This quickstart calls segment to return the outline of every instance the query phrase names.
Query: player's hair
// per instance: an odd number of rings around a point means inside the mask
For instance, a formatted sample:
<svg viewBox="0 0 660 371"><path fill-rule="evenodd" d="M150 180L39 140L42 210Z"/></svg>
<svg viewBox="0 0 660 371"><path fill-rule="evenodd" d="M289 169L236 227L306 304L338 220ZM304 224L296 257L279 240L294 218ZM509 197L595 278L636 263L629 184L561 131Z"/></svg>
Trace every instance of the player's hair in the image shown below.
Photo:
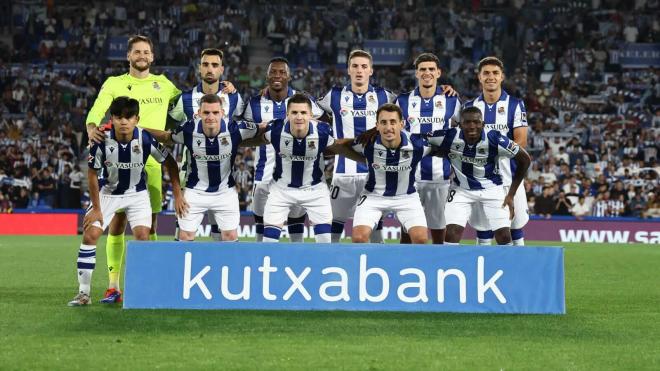
<svg viewBox="0 0 660 371"><path fill-rule="evenodd" d="M266 73L269 74L271 67L273 63L284 63L286 67L286 71L288 75L290 75L290 71L289 62L286 58L282 57L273 57L269 62L268 67Z"/></svg>
<svg viewBox="0 0 660 371"><path fill-rule="evenodd" d="M477 69L477 73L480 73L483 67L487 65L493 65L499 67L504 73L504 65L502 61L498 58L494 56L490 56L484 58L478 62Z"/></svg>
<svg viewBox="0 0 660 371"><path fill-rule="evenodd" d="M460 114L463 118L465 114L469 114L471 113L478 114L482 119L483 122L483 115L481 111L478 107L473 106L469 106L462 109Z"/></svg>
<svg viewBox="0 0 660 371"><path fill-rule="evenodd" d="M414 64L415 69L417 69L420 63L427 62L435 62L438 69L440 69L440 61L438 57L435 54L431 53L422 53L415 59Z"/></svg>
<svg viewBox="0 0 660 371"><path fill-rule="evenodd" d="M111 104L109 109L111 116L123 118L131 118L135 116L139 115L139 103L136 99L130 98L126 96L121 96L114 99Z"/></svg>
<svg viewBox="0 0 660 371"><path fill-rule="evenodd" d="M291 96L288 100L287 105L287 112L289 107L290 107L292 103L303 104L307 104L309 108L311 114L312 106L311 101L309 97L306 94L302 93L295 93L295 94Z"/></svg>
<svg viewBox="0 0 660 371"><path fill-rule="evenodd" d="M351 51L348 58L347 63L349 66L350 64L351 59L352 59L356 57L363 57L369 59L370 65L371 66L373 66L373 59L372 55L368 52L364 50L358 49Z"/></svg>
<svg viewBox="0 0 660 371"><path fill-rule="evenodd" d="M146 36L140 35L134 35L128 39L127 47L127 51L129 52L131 51L134 44L138 42L143 42L148 43L153 54L154 49L153 44L150 38Z"/></svg>
<svg viewBox="0 0 660 371"><path fill-rule="evenodd" d="M199 102L200 108L203 103L211 104L218 103L222 105L222 101L220 97L216 94L205 94L200 100L200 104Z"/></svg>
<svg viewBox="0 0 660 371"><path fill-rule="evenodd" d="M379 107L376 112L376 115L377 121L379 116L382 111L391 112L395 112L399 115L399 120L403 120L403 116L401 108L397 105L392 103L386 103Z"/></svg>
<svg viewBox="0 0 660 371"><path fill-rule="evenodd" d="M200 61L205 55L219 56L220 60L223 61L224 55L222 51L216 48L207 48L203 50L202 51L200 55Z"/></svg>

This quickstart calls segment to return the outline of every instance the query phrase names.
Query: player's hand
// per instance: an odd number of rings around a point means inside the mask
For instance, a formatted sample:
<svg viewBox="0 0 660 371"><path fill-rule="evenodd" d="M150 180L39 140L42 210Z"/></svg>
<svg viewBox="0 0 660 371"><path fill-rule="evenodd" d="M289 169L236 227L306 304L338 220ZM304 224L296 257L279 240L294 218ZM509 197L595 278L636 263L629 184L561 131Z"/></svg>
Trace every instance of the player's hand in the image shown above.
<svg viewBox="0 0 660 371"><path fill-rule="evenodd" d="M189 206L184 196L179 196L181 197L175 198L175 212L178 217L183 217L188 214Z"/></svg>
<svg viewBox="0 0 660 371"><path fill-rule="evenodd" d="M502 205L502 208L506 208L508 205L509 211L509 218L511 221L514 217L514 207L513 196L508 194L504 197L504 201Z"/></svg>
<svg viewBox="0 0 660 371"><path fill-rule="evenodd" d="M442 88L443 92L443 94L445 94L449 96L457 96L458 94L453 88L451 85L441 85L440 87Z"/></svg>
<svg viewBox="0 0 660 371"><path fill-rule="evenodd" d="M374 142L378 133L377 129L374 127L364 132L358 136L356 141L360 144L360 145L365 146Z"/></svg>
<svg viewBox="0 0 660 371"><path fill-rule="evenodd" d="M224 86L224 88L222 90L223 93L230 94L237 92L237 90L231 81L222 81L222 83Z"/></svg>
<svg viewBox="0 0 660 371"><path fill-rule="evenodd" d="M89 140L89 145L93 145L95 143L100 143L104 142L105 138L104 130L105 130L104 126L98 126L92 128L88 127L87 132Z"/></svg>
<svg viewBox="0 0 660 371"><path fill-rule="evenodd" d="M103 224L103 217L101 211L96 209L93 209L85 215L83 221L83 229L84 231L91 227L94 223L98 221L102 226Z"/></svg>

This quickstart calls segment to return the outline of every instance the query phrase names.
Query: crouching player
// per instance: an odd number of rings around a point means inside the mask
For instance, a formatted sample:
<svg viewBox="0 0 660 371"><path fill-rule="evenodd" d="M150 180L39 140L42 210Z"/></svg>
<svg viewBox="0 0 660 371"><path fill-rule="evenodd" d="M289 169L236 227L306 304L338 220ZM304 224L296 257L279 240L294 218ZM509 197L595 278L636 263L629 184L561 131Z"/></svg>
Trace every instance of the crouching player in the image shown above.
<svg viewBox="0 0 660 371"><path fill-rule="evenodd" d="M261 138L261 142L252 144L271 143L275 151L275 166L270 191L264 210L264 242L279 242L281 230L292 207L300 206L305 210L314 228L316 243L331 243L331 234L332 212L329 193L324 174L324 152L328 154L340 154L357 161L364 162L364 158L350 148L353 139L333 139L330 124L311 120L312 104L309 98L303 94L297 93L290 97L287 106L287 120L273 120L269 125L267 131Z"/></svg>
<svg viewBox="0 0 660 371"><path fill-rule="evenodd" d="M105 141L94 145L90 148L88 177L91 205L83 221L83 240L78 253L77 266L79 292L67 305L78 306L90 304L90 294L92 274L96 260L96 243L112 220L116 212L123 210L126 214L135 239L148 241L152 221L150 201L146 183L145 163L150 156L166 167L173 185L176 213L181 214L186 212L187 205L180 190L178 170L176 162L165 148L158 143L149 133L136 126L139 120L139 104L137 100L126 97L116 97L110 105L110 113L112 117L112 128L105 133ZM104 296L113 298L113 302L121 302L121 291L114 289L109 289L115 292Z"/></svg>
<svg viewBox="0 0 660 371"><path fill-rule="evenodd" d="M196 118L191 119L171 132L152 129L146 129L159 141L166 144L178 143L183 145L191 156L188 163L189 171L185 186L185 197L190 207L188 213L179 217L179 241L193 241L197 230L207 212L212 215L220 230L221 241L238 241L237 229L240 221L239 202L232 173L234 161L239 146L244 139L254 138L260 130L254 123L225 121L221 98L215 94L206 94L201 98Z"/></svg>
<svg viewBox="0 0 660 371"><path fill-rule="evenodd" d="M413 244L423 244L427 242L428 234L426 217L418 194L415 187L415 175L417 167L422 158L431 152L431 148L421 135L412 135L404 131L403 113L398 105L387 103L377 109L375 133L373 130L367 131L358 141L363 144L356 144L352 147L367 158L368 166L368 178L358 202L353 219L352 242L357 243L367 243L374 227L385 212L394 212L401 225L407 230Z"/></svg>
<svg viewBox="0 0 660 371"><path fill-rule="evenodd" d="M514 207L513 198L526 173L531 161L527 152L506 136L495 130L485 131L482 112L475 106L462 109L459 128L435 131L428 139L429 143L438 146L442 155L448 157L454 171L454 181L450 188L445 209L445 216L447 225L445 244L459 244L465 226L472 212L476 211L483 212L490 225L490 229L495 231L495 239L499 245L512 245L510 229L511 221L514 216ZM512 158L517 164L510 188L506 193L499 167L501 158Z"/></svg>

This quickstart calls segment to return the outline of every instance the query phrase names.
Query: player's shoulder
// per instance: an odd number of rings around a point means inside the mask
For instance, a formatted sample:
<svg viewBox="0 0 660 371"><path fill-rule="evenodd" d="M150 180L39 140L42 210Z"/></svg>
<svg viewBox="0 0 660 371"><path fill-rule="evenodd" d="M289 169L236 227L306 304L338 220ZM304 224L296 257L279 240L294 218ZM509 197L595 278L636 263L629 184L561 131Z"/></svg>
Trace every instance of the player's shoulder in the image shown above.
<svg viewBox="0 0 660 371"><path fill-rule="evenodd" d="M485 135L487 140L492 143L497 143L501 141L505 141L507 140L506 136L502 135L500 131L498 130L489 130L485 128L483 129L486 131Z"/></svg>
<svg viewBox="0 0 660 371"><path fill-rule="evenodd" d="M316 121L315 124L314 124L319 134L319 135L323 135L332 136L332 126L328 123L324 121Z"/></svg>
<svg viewBox="0 0 660 371"><path fill-rule="evenodd" d="M398 95L396 99L399 100L407 100L413 95L414 91L415 90L410 90L412 91L403 92Z"/></svg>

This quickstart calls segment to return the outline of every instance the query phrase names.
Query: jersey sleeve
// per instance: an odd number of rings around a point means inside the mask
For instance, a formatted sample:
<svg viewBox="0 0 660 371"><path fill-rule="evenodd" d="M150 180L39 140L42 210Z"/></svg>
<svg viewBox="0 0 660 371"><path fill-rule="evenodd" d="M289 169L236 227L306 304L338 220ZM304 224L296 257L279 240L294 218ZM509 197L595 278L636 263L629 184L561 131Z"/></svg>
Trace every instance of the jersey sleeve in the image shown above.
<svg viewBox="0 0 660 371"><path fill-rule="evenodd" d="M334 144L335 140L332 133L332 129L330 125L324 122L319 122L318 126L317 124L317 129L320 135L327 137L327 140L326 147L332 146Z"/></svg>
<svg viewBox="0 0 660 371"><path fill-rule="evenodd" d="M331 106L331 102L332 90L330 90L323 98L317 101L318 106L323 110L329 114L331 114L332 111Z"/></svg>
<svg viewBox="0 0 660 371"><path fill-rule="evenodd" d="M503 135L498 131L493 130L487 134L489 139L490 143L496 142L498 150L498 156L502 157L511 158L515 157L518 152L519 152L520 148L514 141Z"/></svg>
<svg viewBox="0 0 660 371"><path fill-rule="evenodd" d="M272 133L274 128L275 128L276 123L274 120L267 125L265 133L264 132L264 137L268 142L272 142Z"/></svg>
<svg viewBox="0 0 660 371"><path fill-rule="evenodd" d="M91 169L98 170L102 169L103 164L104 160L104 143L95 143L90 149L88 159L88 167Z"/></svg>
<svg viewBox="0 0 660 371"><path fill-rule="evenodd" d="M90 110L85 123L86 125L92 123L96 124L98 126L105 116L106 113L114 98L114 94L113 89L116 82L116 77L110 77L104 82L94 103Z"/></svg>
<svg viewBox="0 0 660 371"><path fill-rule="evenodd" d="M254 123L246 121L240 121L236 123L242 140L250 139L255 137L257 135L258 131L258 126Z"/></svg>
<svg viewBox="0 0 660 371"><path fill-rule="evenodd" d="M426 139L427 144L442 148L446 138L448 130L442 129L441 130L437 130L432 132L425 135L424 136Z"/></svg>
<svg viewBox="0 0 660 371"><path fill-rule="evenodd" d="M182 144L185 143L185 139L187 135L190 135L192 126L194 126L194 121L188 121L181 125L176 128L171 132L172 140L176 143Z"/></svg>
<svg viewBox="0 0 660 371"><path fill-rule="evenodd" d="M245 107L242 114L242 119L246 121L253 122L255 122L254 114L252 111L252 104L250 104L250 103L253 98L251 98L245 103Z"/></svg>
<svg viewBox="0 0 660 371"><path fill-rule="evenodd" d="M352 145L352 149L359 153L360 154L365 155L365 148L363 145L359 143L357 138L356 137L353 141Z"/></svg>
<svg viewBox="0 0 660 371"><path fill-rule="evenodd" d="M324 110L318 105L315 99L311 99L312 111L312 117L315 119L319 119L324 114Z"/></svg>
<svg viewBox="0 0 660 371"><path fill-rule="evenodd" d="M528 125L527 120L526 111L523 100L519 100L514 112L513 121L513 127L514 129L518 127L527 127Z"/></svg>
<svg viewBox="0 0 660 371"><path fill-rule="evenodd" d="M390 91L386 89L384 89L386 94L388 103L392 103L395 102L396 98L397 98L396 94L395 94Z"/></svg>
<svg viewBox="0 0 660 371"><path fill-rule="evenodd" d="M181 94L178 99L176 104L174 106L169 112L170 117L176 121L180 124L186 121L187 118L184 111L183 106L183 98Z"/></svg>
<svg viewBox="0 0 660 371"><path fill-rule="evenodd" d="M160 143L152 136L147 132L144 140L149 142L144 144L150 146L150 154L158 163L163 163L169 155L169 150L164 146Z"/></svg>
<svg viewBox="0 0 660 371"><path fill-rule="evenodd" d="M239 93L234 93L237 97L236 106L234 109L232 117L229 119L234 119L238 120L242 115L245 109L246 104Z"/></svg>
<svg viewBox="0 0 660 371"><path fill-rule="evenodd" d="M456 99L456 103L455 106L454 111L450 119L449 126L450 127L456 127L459 125L460 121L460 114L462 107L461 101L458 99Z"/></svg>
<svg viewBox="0 0 660 371"><path fill-rule="evenodd" d="M432 152L432 148L427 139L427 136L422 134L410 134L410 140L413 144L414 147L421 149L422 153L422 156L426 156L430 154Z"/></svg>
<svg viewBox="0 0 660 371"><path fill-rule="evenodd" d="M173 105L177 103L178 98L180 98L182 92L168 79L164 76L163 77L163 78L166 82L169 89L168 91L169 93L169 105Z"/></svg>

